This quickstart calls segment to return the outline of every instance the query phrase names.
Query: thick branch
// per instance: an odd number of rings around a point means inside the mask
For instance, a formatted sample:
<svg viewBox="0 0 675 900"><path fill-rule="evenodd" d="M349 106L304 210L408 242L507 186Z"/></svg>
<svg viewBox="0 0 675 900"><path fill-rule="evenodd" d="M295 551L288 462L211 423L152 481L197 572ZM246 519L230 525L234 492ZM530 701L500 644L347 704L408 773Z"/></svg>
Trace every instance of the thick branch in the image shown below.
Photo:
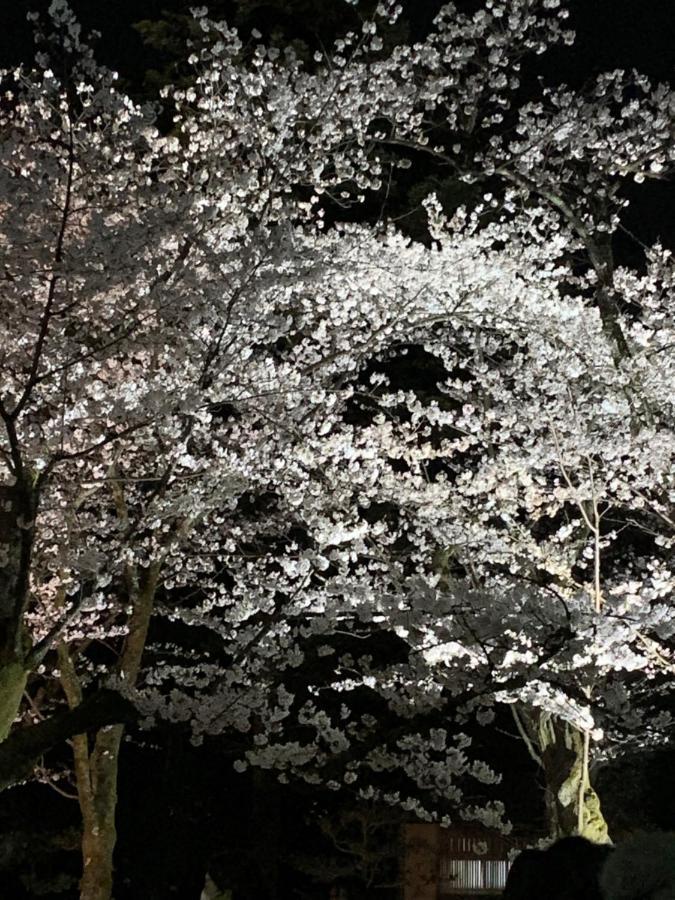
<svg viewBox="0 0 675 900"><path fill-rule="evenodd" d="M0 791L29 777L35 763L40 756L58 744L87 731L118 723L132 723L137 719L137 713L133 704L114 691L102 690L88 698L74 709L57 714L35 725L16 729L0 746Z"/></svg>

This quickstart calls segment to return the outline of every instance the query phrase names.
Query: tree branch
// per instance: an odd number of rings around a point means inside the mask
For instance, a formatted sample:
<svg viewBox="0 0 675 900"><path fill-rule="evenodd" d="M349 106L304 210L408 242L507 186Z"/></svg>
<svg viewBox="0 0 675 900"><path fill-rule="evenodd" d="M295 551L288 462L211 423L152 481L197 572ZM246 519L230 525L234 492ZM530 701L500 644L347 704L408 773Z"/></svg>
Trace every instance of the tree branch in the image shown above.
<svg viewBox="0 0 675 900"><path fill-rule="evenodd" d="M0 745L0 791L24 780L29 777L38 758L53 747L85 731L119 723L133 723L137 718L137 712L133 704L115 691L104 689L89 697L74 709L59 713L35 725L16 729Z"/></svg>

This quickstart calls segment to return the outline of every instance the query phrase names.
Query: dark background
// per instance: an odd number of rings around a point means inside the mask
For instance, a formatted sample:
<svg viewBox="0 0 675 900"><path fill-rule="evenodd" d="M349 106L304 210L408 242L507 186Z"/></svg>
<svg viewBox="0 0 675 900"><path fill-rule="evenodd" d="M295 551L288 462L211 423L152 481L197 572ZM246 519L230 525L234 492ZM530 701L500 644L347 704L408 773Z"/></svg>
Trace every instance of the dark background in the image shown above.
<svg viewBox="0 0 675 900"><path fill-rule="evenodd" d="M656 80L671 80L675 63L675 8L671 0L573 0L567 5L571 13L570 22L577 35L575 47L550 51L540 65L546 76L577 85L596 73L617 68L626 69L636 68ZM142 19L159 19L164 11L185 12L196 3L190 0L74 0L71 5L86 28L94 28L102 33L100 44L100 58L133 81L141 80L148 63L148 52L131 24ZM339 23L340 0L334 0L322 10L322 3L276 2L250 5L250 19L259 22L284 21L286 25L294 19L296 34L326 33L326 24ZM12 65L31 56L31 33L24 17L29 10L45 10L49 5L47 0L3 2L0 12L0 66ZM410 23L413 36L420 37L428 27L441 4L435 0L403 0L404 17ZM231 20L237 17L236 3L219 1L208 5L214 12ZM345 2L342 12L345 21L349 20L351 11ZM459 2L460 9L471 4Z"/></svg>

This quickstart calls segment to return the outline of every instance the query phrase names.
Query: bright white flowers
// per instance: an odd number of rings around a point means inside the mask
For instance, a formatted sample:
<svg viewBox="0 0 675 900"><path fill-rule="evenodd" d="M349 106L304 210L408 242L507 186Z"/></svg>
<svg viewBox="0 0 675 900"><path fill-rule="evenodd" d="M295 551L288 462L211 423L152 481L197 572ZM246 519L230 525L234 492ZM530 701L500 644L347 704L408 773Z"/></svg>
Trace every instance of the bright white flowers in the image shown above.
<svg viewBox="0 0 675 900"><path fill-rule="evenodd" d="M237 32L192 10L214 42L196 57L193 85L166 94L176 110L171 138L155 131L149 113L118 92L113 75L97 68L65 4L54 0L51 18L67 30L74 62L72 92L47 68L5 74L10 86L0 116L0 330L1 482L17 479L36 493L28 594L20 603L22 619L37 642L64 619L66 597L78 596L79 611L62 632L71 643L123 635L144 571L159 566L155 616L209 630L222 650L185 659L179 645L160 635L140 679L146 714L191 722L196 739L230 728L257 733L248 761L315 779L322 765L372 732L377 723L349 718L350 693L365 687L401 716L453 705L487 723L491 700L527 702L592 729L596 714L637 734L655 713L661 730L669 724L644 693L645 681L671 671L675 352L672 256L658 245L649 250L643 273L613 265L608 237L621 211L620 180L671 171L673 93L634 79L629 101L621 72L601 77L591 99L558 90L518 110L517 138L503 137L499 127L518 82L518 56L569 36L556 0L496 0L470 18L447 5L428 39L379 59L379 22L367 23L362 44L346 43L310 73L292 56L260 52L246 65ZM447 162L443 147L428 148L424 118L433 113L451 129L456 157L471 134L486 133L462 174L471 181L491 172L506 185L499 198L447 218L435 197L426 202L432 246L353 223L322 230L321 196L352 202L383 179L382 146L420 148ZM416 734L370 751L346 768L345 783L397 766L431 795L459 802L457 779L495 780L488 768L472 762L440 731ZM332 637L366 627L397 634L410 651L391 665L334 650ZM334 667L326 684L310 685L303 703L282 682L313 655ZM397 362L409 354L434 373L423 390L394 382ZM348 713L343 717L313 703L329 682ZM313 735L305 741L284 733L298 723ZM578 700L578 686L594 685L590 703ZM586 271L572 263L585 253Z"/></svg>

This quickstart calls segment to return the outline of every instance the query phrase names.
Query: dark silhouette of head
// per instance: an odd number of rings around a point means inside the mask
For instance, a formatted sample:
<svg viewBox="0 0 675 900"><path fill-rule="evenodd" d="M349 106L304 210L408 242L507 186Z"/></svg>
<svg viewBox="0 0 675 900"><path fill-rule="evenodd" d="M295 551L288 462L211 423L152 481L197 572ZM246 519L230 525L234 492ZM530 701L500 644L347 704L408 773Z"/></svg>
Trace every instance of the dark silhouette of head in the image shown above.
<svg viewBox="0 0 675 900"><path fill-rule="evenodd" d="M603 865L612 848L606 845L595 844L581 837L568 837L558 841L546 850L524 850L515 860L510 869L503 895L506 900L602 900L599 883L599 876Z"/></svg>

